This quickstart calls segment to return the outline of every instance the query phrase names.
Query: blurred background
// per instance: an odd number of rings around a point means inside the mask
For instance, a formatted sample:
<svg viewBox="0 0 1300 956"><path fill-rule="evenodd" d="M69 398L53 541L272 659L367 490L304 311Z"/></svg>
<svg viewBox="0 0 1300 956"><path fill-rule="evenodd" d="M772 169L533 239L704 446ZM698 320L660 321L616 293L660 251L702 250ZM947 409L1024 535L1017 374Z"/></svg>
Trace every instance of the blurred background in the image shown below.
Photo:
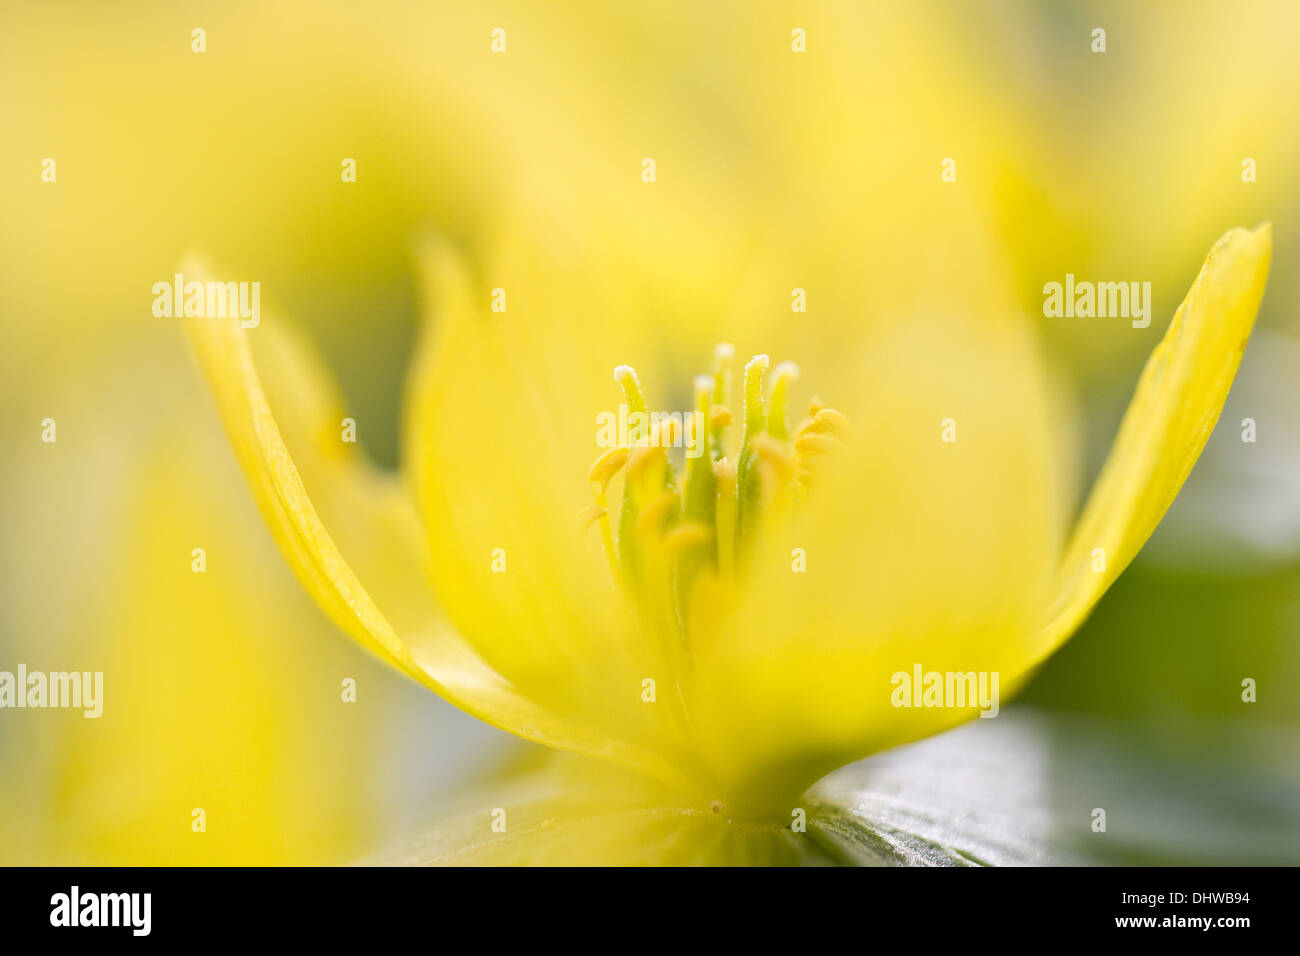
<svg viewBox="0 0 1300 956"><path fill-rule="evenodd" d="M1300 787L1300 272L1300 60L1300 10L1294 3L1143 3L569 2L397 3L11 3L0 14L0 538L0 668L104 670L105 717L85 721L77 711L0 711L0 863L329 862L359 858L425 820L440 799L529 754L527 747L462 715L370 659L329 624L297 587L260 522L174 320L153 317L151 288L194 249L262 288L262 306L301 320L334 368L370 455L396 467L402 385L420 308L413 250L424 234L446 235L478 262L545 249L617 291L627 319L693 328L748 308L759 322L802 322L812 362L829 355L878 280L953 290L995 274L1039 331L1047 367L1075 401L1084 440L1076 471L1084 488L1104 457L1138 373L1215 239L1230 227L1273 220L1276 249L1263 311L1225 413L1185 491L1144 553L1020 700L1068 726L1101 727L1138 762L1207 767L1209 775ZM1152 282L1152 326L1042 319L1042 285L1066 275ZM790 316L788 288L816 289L808 315ZM639 181L644 156L659 163L653 200ZM208 573L191 573L191 548L206 547ZM978 257L941 254L957 235ZM340 702L340 681L357 680L357 703ZM192 808L207 809L207 833L191 832ZM940 186L941 160L952 157L958 180ZM1240 701L1244 677L1258 681L1257 703ZM356 159L356 183L340 182L343 159ZM43 419L57 421L57 443L41 442ZM1245 417L1258 423L1254 445L1239 438ZM491 52L493 29L505 29L506 53ZM805 30L807 53L792 52L792 30ZM41 181L44 159L55 159L56 181Z"/></svg>

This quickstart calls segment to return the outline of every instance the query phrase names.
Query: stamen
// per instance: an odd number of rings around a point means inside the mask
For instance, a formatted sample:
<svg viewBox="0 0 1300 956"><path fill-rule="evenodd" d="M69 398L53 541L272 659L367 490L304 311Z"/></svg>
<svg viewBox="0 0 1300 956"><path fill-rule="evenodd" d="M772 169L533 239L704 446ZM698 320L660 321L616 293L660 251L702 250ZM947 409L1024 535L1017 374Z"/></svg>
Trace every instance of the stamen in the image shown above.
<svg viewBox="0 0 1300 956"><path fill-rule="evenodd" d="M732 369L735 351L733 345L729 343L719 343L715 346L713 374L715 385L713 400L715 404L726 404L729 400L731 386Z"/></svg>
<svg viewBox="0 0 1300 956"><path fill-rule="evenodd" d="M675 493L664 491L642 509L637 521L636 528L638 534L648 536L659 531L676 505L677 499Z"/></svg>
<svg viewBox="0 0 1300 956"><path fill-rule="evenodd" d="M752 445L760 459L771 463L780 468L793 471L795 463L795 458L785 443L770 435L760 435L753 440ZM826 436L808 436L820 438Z"/></svg>
<svg viewBox="0 0 1300 956"><path fill-rule="evenodd" d="M760 489L752 445L753 440L766 429L767 416L763 394L763 383L770 361L766 354L755 355L746 365L744 376L744 407L745 417L742 444L737 465L738 487L738 519L737 530L738 544L743 544L750 536L747 530L757 512Z"/></svg>
<svg viewBox="0 0 1300 956"><path fill-rule="evenodd" d="M624 446L620 446L609 449L597 458L589 470L588 481L599 483L603 490L609 482L618 471L622 469L628 458L631 449Z"/></svg>
<svg viewBox="0 0 1300 956"><path fill-rule="evenodd" d="M728 458L722 458L714 464L714 470L717 488L716 521L717 533L716 538L720 573L724 580L733 580L735 567L735 550L737 515L737 477L735 465Z"/></svg>
<svg viewBox="0 0 1300 956"><path fill-rule="evenodd" d="M822 408L815 413L814 421L828 429L833 433L841 437L846 437L851 429L848 418L836 410L829 408Z"/></svg>
<svg viewBox="0 0 1300 956"><path fill-rule="evenodd" d="M762 506L755 518L756 528L763 534L774 532L785 525L791 517L791 486L796 473L796 458L786 443L766 434L755 438L753 445L757 458L757 470L759 474L763 498Z"/></svg>
<svg viewBox="0 0 1300 956"><path fill-rule="evenodd" d="M588 528L596 521L607 516L607 510L597 505L590 505L578 511L578 519L581 525L584 530Z"/></svg>
<svg viewBox="0 0 1300 956"><path fill-rule="evenodd" d="M823 465L852 438L848 418L813 397L807 415L791 433L787 417L791 386L799 377L798 366L784 361L769 372L769 356L757 354L744 366L743 433L738 451L729 456L724 445L725 431L734 418L728 403L734 348L723 343L715 349L713 374L694 379L694 407L689 419L661 414L651 419L636 371L623 364L613 374L624 394L629 413L640 413L648 424L631 446L606 449L592 465L587 478L596 485L596 502L578 514L585 527L598 523L612 572L635 598L639 627L658 654L690 662L689 630L719 619L740 567L760 539L782 535ZM624 491L615 538L606 501L609 482L622 471ZM666 449L677 445L688 438L680 483Z"/></svg>
<svg viewBox="0 0 1300 956"><path fill-rule="evenodd" d="M702 437L704 445L697 457L688 459L686 473L684 497L684 511L687 518L699 521L708 526L712 526L715 506L716 486L709 446L707 429ZM702 375L695 378L695 419L706 421L710 419L711 395L715 383L712 377Z"/></svg>
<svg viewBox="0 0 1300 956"><path fill-rule="evenodd" d="M796 482L799 495L806 496L810 485L824 460L845 447L845 443L851 436L852 428L846 416L815 399L810 405L810 418L804 420L795 433L794 447L796 456Z"/></svg>
<svg viewBox="0 0 1300 956"><path fill-rule="evenodd" d="M615 381L622 387L630 413L639 412L643 414L648 414L648 408L635 370L630 365L620 365L615 368L614 373Z"/></svg>
<svg viewBox="0 0 1300 956"><path fill-rule="evenodd" d="M676 419L666 418L656 421L652 426L649 439L649 443L654 446L663 449L676 446L680 437L679 429L682 427Z"/></svg>
<svg viewBox="0 0 1300 956"><path fill-rule="evenodd" d="M729 343L720 343L715 346L713 371L714 387L712 398L713 405L719 409L727 409L727 417L725 421L713 420L712 452L715 460L722 458L725 454L725 428L732 423L728 406L731 400L732 372L734 356L734 347Z"/></svg>
<svg viewBox="0 0 1300 956"><path fill-rule="evenodd" d="M788 437L788 424L786 418L786 401L789 385L799 377L799 368L794 362L785 361L776 366L771 376L772 381L769 404L768 425L768 432L777 439L784 440Z"/></svg>
<svg viewBox="0 0 1300 956"><path fill-rule="evenodd" d="M716 561L712 530L715 525L717 486L707 427L693 437L702 444L691 447L691 457L687 458L683 502L684 522L666 535L665 545L675 566L674 586L680 621L684 623L700 573L710 573ZM690 419L692 424L709 421L715 380L710 376L700 375L694 381L695 407Z"/></svg>
<svg viewBox="0 0 1300 956"><path fill-rule="evenodd" d="M602 544L615 584L620 576L620 564L607 507L607 493L609 480L625 465L630 450L625 447L617 447L608 450L596 459L589 471L588 479L598 486L595 493L595 505L590 507L599 512L591 519L599 522ZM590 527L590 519L583 527Z"/></svg>
<svg viewBox="0 0 1300 956"><path fill-rule="evenodd" d="M770 362L768 355L760 354L755 356L746 364L744 374L744 400L745 422L744 440L746 444L766 428L766 413L762 392L763 380Z"/></svg>
<svg viewBox="0 0 1300 956"><path fill-rule="evenodd" d="M660 468L666 465L666 455L662 447L647 441L631 449L626 463L627 482L631 485L643 482L653 469Z"/></svg>
<svg viewBox="0 0 1300 956"><path fill-rule="evenodd" d="M713 535L707 526L694 522L683 522L675 527L664 536L664 549L671 557L679 558L685 553L693 549L708 543Z"/></svg>
<svg viewBox="0 0 1300 956"><path fill-rule="evenodd" d="M831 435L808 431L795 440L794 446L796 451L803 454L815 452L832 452L843 448L844 444L841 440Z"/></svg>
<svg viewBox="0 0 1300 956"><path fill-rule="evenodd" d="M618 525L617 556L625 581L637 588L640 577L640 565L634 534L637 518L637 483L630 467L631 457L630 453L622 503L620 510ZM622 388L630 414L638 412L648 416L648 408L635 371L629 365L620 365L614 369L614 379Z"/></svg>

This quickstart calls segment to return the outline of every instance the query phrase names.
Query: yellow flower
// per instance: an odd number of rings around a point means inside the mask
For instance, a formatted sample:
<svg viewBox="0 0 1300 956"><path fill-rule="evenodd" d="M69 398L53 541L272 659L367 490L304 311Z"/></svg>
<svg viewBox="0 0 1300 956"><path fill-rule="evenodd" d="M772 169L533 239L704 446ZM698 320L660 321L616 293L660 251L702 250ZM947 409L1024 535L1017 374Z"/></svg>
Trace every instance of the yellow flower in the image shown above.
<svg viewBox="0 0 1300 956"><path fill-rule="evenodd" d="M0 861L7 865L240 865L329 864L352 858L377 838L388 804L373 794L376 732L384 721L375 708L340 704L339 681L350 675L378 701L386 676L341 643L320 644L328 626L306 600L284 599L294 584L248 503L202 387L187 365L184 343L169 330L129 335L115 362L65 364L70 382L39 393L57 413L57 443L17 449L7 461L7 536L23 544L23 560L7 582L5 643L0 669L101 672L100 717L85 720L79 711L0 710L5 737L0 775ZM115 382L150 380L147 401L114 394Z"/></svg>
<svg viewBox="0 0 1300 956"><path fill-rule="evenodd" d="M1071 485L1061 446L1070 439L1024 323L987 316L951 318L919 313L869 325L842 342L824 394L835 410L814 399L807 422L794 424L795 368L758 356L745 365L742 403L727 391L728 349L713 358L645 328L625 328L520 266L509 312L493 312L491 292L449 248L435 245L425 257L432 307L408 383L402 475L383 474L340 438L341 404L327 374L298 337L273 316L251 331L231 320L190 319L193 342L237 454L269 527L304 586L337 624L369 649L466 711L524 738L628 765L672 789L684 807L727 809L728 817L788 819L798 795L826 772L875 751L936 732L978 714L972 706L900 706L895 675L923 672L993 674L1008 695L1074 631L1150 535L1182 486L1218 418L1251 330L1267 278L1271 232L1232 230L1215 245L1142 375L1112 451L1071 534L1064 534ZM661 446L682 438L671 425L604 453L592 440L593 426L623 401L631 410L697 410L707 417L710 452L673 467ZM717 361L692 392L621 364L634 360L661 373Z"/></svg>

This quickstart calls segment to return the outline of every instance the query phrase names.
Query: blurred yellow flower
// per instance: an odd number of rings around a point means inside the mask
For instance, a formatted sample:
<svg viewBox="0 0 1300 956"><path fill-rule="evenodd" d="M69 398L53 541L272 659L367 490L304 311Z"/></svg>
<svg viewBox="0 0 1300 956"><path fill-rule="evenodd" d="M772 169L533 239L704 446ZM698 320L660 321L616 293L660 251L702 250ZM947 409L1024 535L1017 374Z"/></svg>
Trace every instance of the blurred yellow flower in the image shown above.
<svg viewBox="0 0 1300 956"><path fill-rule="evenodd" d="M324 623L306 600L284 600L293 583L247 502L202 388L187 366L183 343L170 336L137 337L100 367L75 366L72 383L43 392L58 418L58 440L6 468L7 499L22 503L8 512L7 533L25 544L9 575L3 671L23 663L52 670L81 669L103 673L102 715L89 721L78 713L0 710L4 739L0 792L0 861L28 865L332 864L355 857L384 832L378 821L391 806L375 795L375 731L388 722L383 671L340 646L320 647ZM341 704L339 686L348 675L364 687L361 705ZM114 393L113 382L147 378L149 392Z"/></svg>
<svg viewBox="0 0 1300 956"><path fill-rule="evenodd" d="M427 332L409 382L405 480L378 472L338 436L342 413L327 374L278 322L247 332L235 320L189 319L192 338L245 474L284 553L305 586L339 625L374 652L464 709L521 737L618 761L675 788L683 801L740 816L787 816L801 791L835 766L974 717L975 707L900 709L889 678L900 671L992 672L1013 688L1070 635L1152 532L1192 468L1221 410L1262 298L1272 243L1268 225L1228 233L1217 243L1141 377L1110 457L1067 543L1055 533L1062 479L1054 472L1049 404L1031 388L1033 356L1018 325L995 324L982 342L929 337L900 322L865 373L869 388L849 398L853 438L839 412L818 412L791 439L783 419L793 368L779 365L765 391L766 356L745 368L745 433L739 447L687 460L682 490L664 452L650 441L601 457L590 474L600 489L620 470L627 490L617 528L602 508L585 512L601 528L605 554L580 532L572 489L580 485L582 436L601 400L569 337L494 315L454 253L437 246L427 262L440 322ZM696 382L696 408L722 428L709 405L725 396L726 350L715 378ZM648 410L634 372L616 372L632 412ZM811 452L831 450L834 466L814 470ZM963 371L985 375L1000 366L1000 378L960 382ZM652 437L665 444L679 437L666 425ZM626 581L610 582L611 561Z"/></svg>
<svg viewBox="0 0 1300 956"><path fill-rule="evenodd" d="M123 376L119 359L158 329L144 292L197 243L306 317L346 386L370 449L387 462L397 442L372 420L395 405L392 370L406 353L409 235L430 226L473 252L472 278L446 258L433 268L435 302L448 318L421 357L439 369L438 414L414 394L403 487L340 444L327 382L277 327L249 332L248 343L312 507L367 595L322 600L372 647L386 627L414 670L473 712L532 738L612 756L704 793L764 806L840 759L917 735L943 713L883 705L891 671L946 666L922 641L941 632L961 666L1020 668L994 660L990 634L1040 634L1039 609L1069 591L1051 580L1061 565L1103 589L1122 562L1061 564L1074 441L1029 335L1005 314L1033 307L1045 278L1134 275L1153 281L1156 314L1169 316L1203 242L1234 220L1286 219L1297 198L1296 161L1295 5L1095 8L1098 16L1015 0L992 12L926 2L866 9L852 4L449 4L233 3L203 13L210 52L191 52L192 11L75 6L73 20L41 3L6 4L0 36L0 78L23 94L6 99L0 300L6 314L0 419L7 463L49 463L31 448L31 424L58 410L56 382L103 371L105 395L130 393L174 360ZM223 701L233 716L210 726L211 702L230 673L286 666L313 636L287 605L270 621L240 612L233 570L223 592L157 591L150 568L171 568L175 549L134 537L113 563L136 584L112 626L32 614L6 627L7 652L78 633L98 655L188 674L174 702L144 691L108 746L86 726L54 738L8 735L0 797L32 860L318 860L353 851L362 829L321 838L341 817L380 818L314 747L344 732L292 700ZM718 339L800 361L805 380L850 416L856 435L792 529L770 529L723 618L693 640L694 738L685 745L655 729L674 679L657 672L658 704L639 701L647 663L617 638L635 628L598 547L574 544L572 515L587 506L592 413L609 408L610 367L635 363L654 401L690 408L689 375ZM154 423L159 409L146 401L97 429L118 440L81 450L73 473L131 489L132 528L176 529L217 473L134 489L151 468L120 456L126 423ZM1128 383L1159 330L1134 335L1126 322L1043 323L1101 417L1100 384ZM143 838L198 774L247 825L200 845L180 833ZM488 259L510 216L534 222L560 262L597 258L599 267L556 283L516 250ZM82 512L51 508L51 521L6 525L15 553L63 565L57 545ZM1265 323L1285 331L1296 270L1278 262ZM279 537L303 576L299 505L290 504ZM487 288L510 286L511 322L478 312ZM201 116L201 129L158 140L159 117ZM1100 56L1085 42L1093 20L1106 23L1113 48ZM301 793L336 796L316 818L297 809ZM207 608L189 643L173 640L191 608ZM334 587L334 558L309 582L314 595ZM805 287L810 310L792 318L786 295ZM510 29L509 55L489 51L496 27ZM351 349L361 301L370 341ZM12 515L34 511L30 494L9 494ZM29 592L36 571L10 578L11 595ZM657 184L639 179L646 153L658 160ZM40 757L57 785L23 771ZM80 436L97 394L76 406ZM358 178L344 186L338 168L355 158ZM78 588L71 569L49 591ZM951 417L957 442L935 437ZM265 626L296 637L263 641ZM508 571L489 570L499 547ZM792 573L794 547L809 570Z"/></svg>

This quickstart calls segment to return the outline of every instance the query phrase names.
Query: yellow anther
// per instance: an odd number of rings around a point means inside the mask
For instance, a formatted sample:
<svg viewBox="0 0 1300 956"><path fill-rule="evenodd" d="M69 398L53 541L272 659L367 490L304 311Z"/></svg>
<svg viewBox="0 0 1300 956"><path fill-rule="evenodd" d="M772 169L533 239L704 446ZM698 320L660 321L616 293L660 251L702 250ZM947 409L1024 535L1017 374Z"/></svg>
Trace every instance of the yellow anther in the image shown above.
<svg viewBox="0 0 1300 956"><path fill-rule="evenodd" d="M691 549L708 543L712 537L712 532L704 525L694 522L684 522L677 525L664 536L664 548L670 557L676 557Z"/></svg>
<svg viewBox="0 0 1300 956"><path fill-rule="evenodd" d="M639 535L648 535L658 530L676 505L677 501L677 496L674 492L664 491L645 506L637 518L636 530Z"/></svg>
<svg viewBox="0 0 1300 956"><path fill-rule="evenodd" d="M825 431L824 426L817 424L815 420L811 418L804 418L794 430L792 437L795 442L806 433L813 432L820 432Z"/></svg>
<svg viewBox="0 0 1300 956"><path fill-rule="evenodd" d="M719 494L726 492L734 492L737 479L735 465L727 458L723 458L713 463L714 471L717 480Z"/></svg>
<svg viewBox="0 0 1300 956"><path fill-rule="evenodd" d="M828 407L824 407L814 414L813 421L827 430L838 436L843 437L847 436L851 430L851 426L847 417L834 409Z"/></svg>
<svg viewBox="0 0 1300 956"><path fill-rule="evenodd" d="M588 481L598 482L603 488L624 465L627 461L631 449L624 446L620 446L609 449L599 456L589 470Z"/></svg>
<svg viewBox="0 0 1300 956"><path fill-rule="evenodd" d="M712 405L711 414L710 427L714 429L722 428L730 425L734 419L731 411L726 405Z"/></svg>
<svg viewBox="0 0 1300 956"><path fill-rule="evenodd" d="M588 528L595 522L607 516L607 510L597 505L590 505L580 510L578 514L578 519L581 526L584 530Z"/></svg>
<svg viewBox="0 0 1300 956"><path fill-rule="evenodd" d="M761 460L786 470L792 469L795 463L794 457L787 445L767 434L763 434L753 438L752 447Z"/></svg>
<svg viewBox="0 0 1300 956"><path fill-rule="evenodd" d="M801 435L795 442L795 451L802 455L820 452L833 452L843 448L844 443L832 435L809 430Z"/></svg>
<svg viewBox="0 0 1300 956"><path fill-rule="evenodd" d="M642 443L631 449L626 462L627 476L628 482L636 482L645 474L650 466L661 464L665 459L665 454L662 448L646 443Z"/></svg>
<svg viewBox="0 0 1300 956"><path fill-rule="evenodd" d="M814 396L809 400L808 415L814 417L827 406L819 397Z"/></svg>
<svg viewBox="0 0 1300 956"><path fill-rule="evenodd" d="M834 409L823 407L813 413L813 417L802 423L796 434L794 445L796 456L796 479L798 495L806 495L809 487L817 476L820 468L830 455L845 448L845 440L851 435L852 429L848 418Z"/></svg>

